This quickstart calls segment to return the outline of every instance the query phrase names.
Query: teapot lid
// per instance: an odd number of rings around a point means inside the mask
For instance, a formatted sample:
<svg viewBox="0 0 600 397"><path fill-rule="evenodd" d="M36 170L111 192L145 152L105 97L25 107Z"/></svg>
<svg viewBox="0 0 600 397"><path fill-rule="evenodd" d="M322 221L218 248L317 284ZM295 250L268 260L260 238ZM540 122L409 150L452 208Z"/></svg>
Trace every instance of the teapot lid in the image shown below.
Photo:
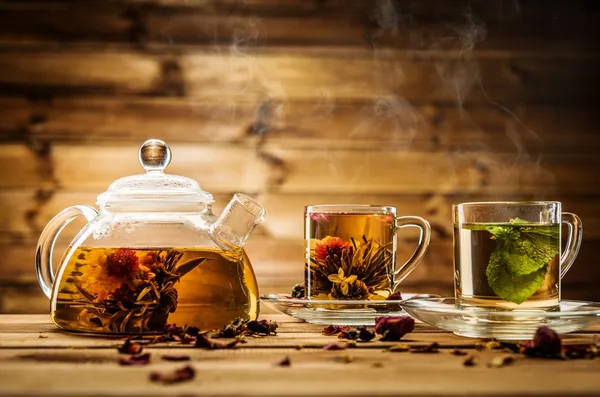
<svg viewBox="0 0 600 397"><path fill-rule="evenodd" d="M138 160L147 173L143 174L133 175L118 179L109 186L108 190L97 197L97 204L103 207L115 204L142 204L146 205L163 203L168 205L179 204L186 205L202 203L210 203L214 201L211 194L202 190L197 182L192 179L182 176L166 174L164 170L169 164L171 160L171 150L164 141L156 139L149 139L140 146Z"/></svg>

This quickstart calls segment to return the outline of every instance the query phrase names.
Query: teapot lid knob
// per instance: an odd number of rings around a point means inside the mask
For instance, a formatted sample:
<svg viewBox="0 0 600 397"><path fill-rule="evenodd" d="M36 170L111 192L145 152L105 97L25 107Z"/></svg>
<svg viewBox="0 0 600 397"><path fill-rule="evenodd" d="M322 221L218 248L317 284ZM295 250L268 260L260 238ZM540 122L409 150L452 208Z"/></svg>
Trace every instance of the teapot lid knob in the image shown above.
<svg viewBox="0 0 600 397"><path fill-rule="evenodd" d="M171 160L171 151L167 144L163 141L158 139L149 139L143 143L139 150L139 154L138 157L141 164L146 171L163 171L169 164Z"/></svg>

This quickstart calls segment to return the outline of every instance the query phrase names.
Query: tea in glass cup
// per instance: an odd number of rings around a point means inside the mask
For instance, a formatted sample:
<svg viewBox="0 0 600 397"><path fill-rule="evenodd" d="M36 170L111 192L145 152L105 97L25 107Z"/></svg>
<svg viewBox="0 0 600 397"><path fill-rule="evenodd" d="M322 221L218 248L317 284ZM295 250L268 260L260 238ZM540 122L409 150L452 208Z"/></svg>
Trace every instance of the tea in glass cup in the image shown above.
<svg viewBox="0 0 600 397"><path fill-rule="evenodd" d="M400 282L418 265L428 248L430 239L430 225L425 219L414 216L396 216L396 208L388 206L356 205L312 205L305 208L305 242L306 248L305 285L306 297L310 299L343 300L372 300L385 299L394 292ZM397 230L404 227L416 227L420 229L420 238L415 253L405 264L396 269Z"/></svg>
<svg viewBox="0 0 600 397"><path fill-rule="evenodd" d="M575 214L561 212L561 202L482 202L461 204L453 206L454 240L454 264L455 294L459 307L472 307L496 310L532 309L553 310L559 309L560 295L560 281L572 265L580 248L582 236L582 222ZM561 253L561 223L568 225L569 234L565 251Z"/></svg>

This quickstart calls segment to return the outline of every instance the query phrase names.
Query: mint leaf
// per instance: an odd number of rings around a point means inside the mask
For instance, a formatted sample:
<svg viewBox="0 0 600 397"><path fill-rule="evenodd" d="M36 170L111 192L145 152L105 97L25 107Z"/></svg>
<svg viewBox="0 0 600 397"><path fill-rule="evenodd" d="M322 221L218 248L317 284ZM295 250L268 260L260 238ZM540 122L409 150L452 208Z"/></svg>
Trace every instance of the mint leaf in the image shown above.
<svg viewBox="0 0 600 397"><path fill-rule="evenodd" d="M488 279L488 283L497 295L503 299L519 304L523 302L535 293L542 285L546 274L549 262L559 253L559 240L560 228L555 226L525 226L529 222L516 218L510 221L510 225L478 225L477 230L487 230L496 241L496 248L490 256L490 261L486 270L486 275Z"/></svg>
<svg viewBox="0 0 600 397"><path fill-rule="evenodd" d="M546 275L547 265L529 274L519 276L508 273L506 266L507 255L511 256L505 252L496 250L491 256L489 264L486 270L486 275L490 286L496 295L503 299L514 303L521 304L534 294L542 285Z"/></svg>

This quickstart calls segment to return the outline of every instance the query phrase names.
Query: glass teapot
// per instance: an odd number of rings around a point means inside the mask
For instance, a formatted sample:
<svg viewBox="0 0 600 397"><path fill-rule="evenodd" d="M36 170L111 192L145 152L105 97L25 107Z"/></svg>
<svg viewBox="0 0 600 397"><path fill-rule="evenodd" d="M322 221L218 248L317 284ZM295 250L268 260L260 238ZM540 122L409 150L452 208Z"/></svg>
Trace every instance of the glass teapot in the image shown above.
<svg viewBox="0 0 600 397"><path fill-rule="evenodd" d="M207 330L221 327L237 317L253 320L258 316L258 288L252 267L242 247L255 226L264 220L265 211L261 205L246 195L237 193L218 218L211 211L213 196L203 190L193 179L163 173L171 159L171 151L164 141L153 139L144 142L139 151L139 160L147 173L120 178L96 199L101 211L81 204L67 208L54 217L43 230L36 251L36 271L41 288L51 301L51 318L56 325L66 330L99 333L137 334L162 332L166 323L195 326ZM63 256L55 277L52 268L52 252L57 236L66 225L77 216L82 216L89 222L76 236Z"/></svg>

